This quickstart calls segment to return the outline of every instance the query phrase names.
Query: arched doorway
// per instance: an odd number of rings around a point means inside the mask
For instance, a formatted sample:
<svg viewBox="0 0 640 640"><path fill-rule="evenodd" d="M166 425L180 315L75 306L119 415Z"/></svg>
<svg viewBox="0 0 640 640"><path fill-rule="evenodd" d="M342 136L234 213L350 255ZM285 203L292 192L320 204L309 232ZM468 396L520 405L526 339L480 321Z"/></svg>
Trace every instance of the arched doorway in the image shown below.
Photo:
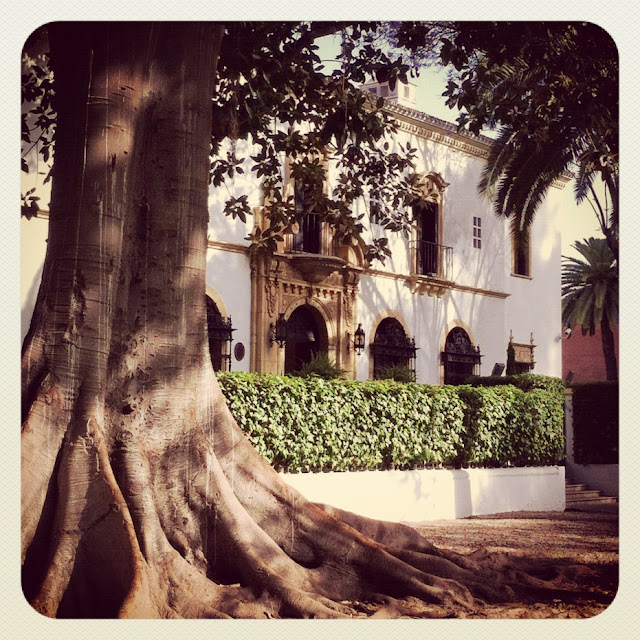
<svg viewBox="0 0 640 640"><path fill-rule="evenodd" d="M382 320L376 330L374 340L371 346L374 361L373 368L374 379L386 377L386 372L392 367L405 367L412 372L415 378L415 359L416 351L415 340L408 337L401 323L393 317L387 317Z"/></svg>
<svg viewBox="0 0 640 640"><path fill-rule="evenodd" d="M230 370L231 358L232 327L231 318L224 319L215 302L207 295L206 300L207 334L208 332L209 351L213 367L215 371L226 371Z"/></svg>
<svg viewBox="0 0 640 640"><path fill-rule="evenodd" d="M328 343L326 327L323 319L320 313L310 305L305 304L296 308L291 314L287 322L287 335L285 349L285 374L290 374L300 370L303 365L311 361L313 357L321 353L326 353L328 349Z"/></svg>
<svg viewBox="0 0 640 640"><path fill-rule="evenodd" d="M479 347L474 347L466 331L460 327L455 327L449 333L446 338L445 347L442 357L444 366L444 384L456 385L463 384L469 376L474 375L478 372L477 367L479 366L481 357Z"/></svg>

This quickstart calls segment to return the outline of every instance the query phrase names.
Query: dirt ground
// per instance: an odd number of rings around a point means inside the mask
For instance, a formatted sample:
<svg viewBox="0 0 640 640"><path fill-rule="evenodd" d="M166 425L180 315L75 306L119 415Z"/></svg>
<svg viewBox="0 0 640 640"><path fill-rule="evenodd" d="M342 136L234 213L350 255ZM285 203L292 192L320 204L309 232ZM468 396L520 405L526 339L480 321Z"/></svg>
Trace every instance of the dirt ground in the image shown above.
<svg viewBox="0 0 640 640"><path fill-rule="evenodd" d="M481 605L471 612L415 612L415 616L433 615L473 618L585 618L594 616L606 609L615 596L618 582L618 505L603 507L599 511L587 510L568 510L564 512L518 512L453 520L443 520L412 524L437 546L465 554L490 555L496 563L505 562L511 563L544 580L560 591L560 597L534 598L528 601L496 605Z"/></svg>

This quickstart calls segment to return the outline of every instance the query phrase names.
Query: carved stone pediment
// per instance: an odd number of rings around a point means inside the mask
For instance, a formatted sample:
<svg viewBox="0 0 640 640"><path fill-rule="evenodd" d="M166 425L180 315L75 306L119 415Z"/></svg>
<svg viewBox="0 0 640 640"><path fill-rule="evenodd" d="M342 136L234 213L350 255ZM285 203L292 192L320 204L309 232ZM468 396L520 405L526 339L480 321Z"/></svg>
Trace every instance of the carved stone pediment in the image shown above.
<svg viewBox="0 0 640 640"><path fill-rule="evenodd" d="M418 192L420 199L426 202L434 203L438 203L445 189L449 184L438 173L430 172L419 177L416 183L416 188Z"/></svg>
<svg viewBox="0 0 640 640"><path fill-rule="evenodd" d="M318 254L304 253L294 254L291 260L292 265L302 276L307 281L311 283L320 283L333 273L342 270L346 263L342 258Z"/></svg>

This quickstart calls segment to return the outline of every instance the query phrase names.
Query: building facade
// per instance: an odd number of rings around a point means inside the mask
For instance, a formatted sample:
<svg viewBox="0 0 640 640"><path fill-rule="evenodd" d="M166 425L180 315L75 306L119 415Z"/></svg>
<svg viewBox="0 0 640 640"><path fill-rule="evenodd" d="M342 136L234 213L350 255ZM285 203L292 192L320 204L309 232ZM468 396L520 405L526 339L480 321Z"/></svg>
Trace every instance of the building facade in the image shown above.
<svg viewBox="0 0 640 640"><path fill-rule="evenodd" d="M409 143L418 149L417 167L421 197L411 213L414 221L409 235L387 231L372 218L361 245L338 246L329 228L310 213L281 243L272 258L252 256L247 238L256 223L264 228L261 185L251 174L250 165L228 185L233 195L246 195L255 214L245 222L223 216L223 205L230 191L212 188L209 201L210 215L207 266L208 321L212 358L215 368L283 374L294 373L317 354L325 354L351 378L365 380L388 375L389 367L410 369L418 382L432 384L460 383L470 374L488 375L504 367L510 344L520 370L558 376L562 373L560 326L561 247L558 223L561 182L552 187L534 221L527 246L513 247L507 220L496 218L490 202L477 194L477 183L492 140L458 133L455 126L414 109L414 88L401 89L404 97L389 94L388 108L399 126L390 146ZM38 256L31 236L43 236L43 220L23 221L23 258L31 263L23 265L23 336L33 307L39 277ZM392 256L383 263L366 264L364 242L387 236ZM335 159L326 157L326 189L334 188L338 175ZM298 198L286 161L282 160L285 189ZM353 214L369 213L369 203L364 198Z"/></svg>

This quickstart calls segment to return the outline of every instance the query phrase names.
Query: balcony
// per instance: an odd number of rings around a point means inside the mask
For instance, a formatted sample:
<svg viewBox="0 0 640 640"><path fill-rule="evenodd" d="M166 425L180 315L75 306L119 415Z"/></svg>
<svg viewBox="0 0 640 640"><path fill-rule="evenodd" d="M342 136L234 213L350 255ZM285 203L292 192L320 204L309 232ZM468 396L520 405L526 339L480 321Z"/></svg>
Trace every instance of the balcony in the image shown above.
<svg viewBox="0 0 640 640"><path fill-rule="evenodd" d="M329 235L329 228L321 223L318 215L309 212L303 218L298 232L291 237L289 251L292 255L291 264L302 276L305 280L311 283L319 283L332 273L340 270L346 265L346 261L338 256L338 245Z"/></svg>
<svg viewBox="0 0 640 640"><path fill-rule="evenodd" d="M412 292L432 296L441 297L449 287L452 280L453 266L453 248L426 241L418 241L414 246L413 272L406 281Z"/></svg>
<svg viewBox="0 0 640 640"><path fill-rule="evenodd" d="M416 256L416 273L419 275L429 276L440 280L451 281L452 269L453 251L452 247L425 241L421 241L417 243Z"/></svg>

